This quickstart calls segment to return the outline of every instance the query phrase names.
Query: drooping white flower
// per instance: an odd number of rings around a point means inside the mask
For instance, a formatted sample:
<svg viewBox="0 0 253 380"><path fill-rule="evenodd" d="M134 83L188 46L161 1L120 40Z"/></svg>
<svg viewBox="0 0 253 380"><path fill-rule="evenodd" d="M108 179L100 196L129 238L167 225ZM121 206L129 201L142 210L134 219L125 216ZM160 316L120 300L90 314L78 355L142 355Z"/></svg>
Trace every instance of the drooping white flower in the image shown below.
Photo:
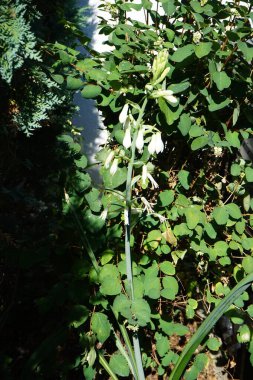
<svg viewBox="0 0 253 380"><path fill-rule="evenodd" d="M158 184L154 179L150 173L147 173L147 176L150 181L152 185L152 188L157 188L160 186Z"/></svg>
<svg viewBox="0 0 253 380"><path fill-rule="evenodd" d="M178 102L177 98L173 95L173 91L171 90L156 90L152 92L152 96L153 98L157 98L161 97L168 101L169 102L173 104L177 103Z"/></svg>
<svg viewBox="0 0 253 380"><path fill-rule="evenodd" d="M150 154L154 154L156 152L157 154L163 151L164 149L164 145L161 136L161 132L156 132L158 133L153 134L151 138L151 140L148 146L148 150Z"/></svg>
<svg viewBox="0 0 253 380"><path fill-rule="evenodd" d="M116 172L118 168L118 160L116 157L113 161L113 162L110 169L110 174L113 176Z"/></svg>
<svg viewBox="0 0 253 380"><path fill-rule="evenodd" d="M103 220L106 220L108 214L108 210L109 209L105 208L100 215L99 218Z"/></svg>
<svg viewBox="0 0 253 380"><path fill-rule="evenodd" d="M131 141L131 128L129 127L127 127L125 131L125 133L123 141L123 145L127 150L130 147L132 142Z"/></svg>
<svg viewBox="0 0 253 380"><path fill-rule="evenodd" d="M147 177L148 172L147 165L143 165L142 170L142 183L146 183Z"/></svg>
<svg viewBox="0 0 253 380"><path fill-rule="evenodd" d="M114 157L114 152L112 151L111 150L105 161L104 166L107 170L108 169L111 162Z"/></svg>
<svg viewBox="0 0 253 380"><path fill-rule="evenodd" d="M144 144L144 139L143 132L144 132L143 128L140 128L137 135L136 143L136 147L140 153L142 151Z"/></svg>
<svg viewBox="0 0 253 380"><path fill-rule="evenodd" d="M128 104L125 104L122 109L121 114L120 112L119 119L120 123L124 124L127 118L129 106Z"/></svg>

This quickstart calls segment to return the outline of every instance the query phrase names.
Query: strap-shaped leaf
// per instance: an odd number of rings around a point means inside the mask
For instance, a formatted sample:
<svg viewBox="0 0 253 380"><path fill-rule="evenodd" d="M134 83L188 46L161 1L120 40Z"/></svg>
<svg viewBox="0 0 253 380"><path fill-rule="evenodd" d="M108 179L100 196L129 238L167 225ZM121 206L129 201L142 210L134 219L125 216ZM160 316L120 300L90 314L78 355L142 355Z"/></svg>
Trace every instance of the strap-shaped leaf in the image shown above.
<svg viewBox="0 0 253 380"><path fill-rule="evenodd" d="M194 352L216 323L221 317L242 293L250 286L253 281L253 273L250 273L235 286L222 300L216 308L212 311L193 336L185 347L176 364L170 376L170 380L179 380L182 375Z"/></svg>

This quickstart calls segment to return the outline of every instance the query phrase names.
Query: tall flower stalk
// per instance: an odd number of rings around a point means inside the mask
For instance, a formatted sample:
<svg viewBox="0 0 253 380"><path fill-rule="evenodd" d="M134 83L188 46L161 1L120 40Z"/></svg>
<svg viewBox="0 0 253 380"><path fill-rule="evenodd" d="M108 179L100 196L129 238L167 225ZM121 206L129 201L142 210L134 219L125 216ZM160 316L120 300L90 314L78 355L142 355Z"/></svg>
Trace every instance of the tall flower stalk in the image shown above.
<svg viewBox="0 0 253 380"><path fill-rule="evenodd" d="M132 183L133 169L135 160L136 142L139 130L143 117L147 103L147 98L144 101L137 120L133 137L132 145L131 150L131 156L130 161L128 167L126 187L126 204L124 212L125 218L125 247L126 265L127 279L130 290L130 297L133 302L134 300L134 293L133 280L132 267L131 248L130 244L131 230L131 212L132 190ZM133 333L133 342L135 358L137 364L138 376L138 380L144 380L145 378L142 362L141 354L141 350L137 331Z"/></svg>

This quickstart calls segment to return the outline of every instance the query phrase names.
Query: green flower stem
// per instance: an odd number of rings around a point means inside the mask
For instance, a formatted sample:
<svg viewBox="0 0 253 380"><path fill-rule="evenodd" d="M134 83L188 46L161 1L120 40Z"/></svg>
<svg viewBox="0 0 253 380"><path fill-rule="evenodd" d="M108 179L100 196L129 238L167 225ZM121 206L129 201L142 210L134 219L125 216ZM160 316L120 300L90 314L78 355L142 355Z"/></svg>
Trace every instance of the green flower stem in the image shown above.
<svg viewBox="0 0 253 380"><path fill-rule="evenodd" d="M136 141L139 127L143 117L147 103L147 99L145 99L139 114L136 124L136 130L134 133L132 145L131 150L131 157L128 166L127 178L126 187L126 199L125 216L127 220L125 220L125 244L126 266L127 278L128 284L130 288L130 293L132 301L134 300L134 293L133 280L132 269L131 248L130 244L131 228L131 209L132 187L132 180L134 163L135 159ZM137 366L138 376L138 380L144 380L145 378L142 362L140 345L138 335L136 332L133 336L133 341L135 358Z"/></svg>

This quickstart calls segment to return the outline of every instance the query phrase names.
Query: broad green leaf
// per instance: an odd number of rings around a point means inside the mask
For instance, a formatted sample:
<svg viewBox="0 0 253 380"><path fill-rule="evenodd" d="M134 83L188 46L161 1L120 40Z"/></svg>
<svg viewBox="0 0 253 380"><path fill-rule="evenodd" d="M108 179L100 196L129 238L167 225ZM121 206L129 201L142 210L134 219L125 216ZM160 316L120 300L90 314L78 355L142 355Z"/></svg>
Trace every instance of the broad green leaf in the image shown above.
<svg viewBox="0 0 253 380"><path fill-rule="evenodd" d="M227 252L228 247L229 248L227 243L224 241L218 241L214 243L213 251L214 251L216 256L226 256Z"/></svg>
<svg viewBox="0 0 253 380"><path fill-rule="evenodd" d="M172 275L172 277L175 273L175 269L174 265L170 262L169 261L165 261L160 264L160 269L163 273L167 275Z"/></svg>
<svg viewBox="0 0 253 380"><path fill-rule="evenodd" d="M114 251L113 251L109 249L105 250L102 254L101 261L101 263L104 267L104 265L109 263L114 256L115 255Z"/></svg>
<svg viewBox="0 0 253 380"><path fill-rule="evenodd" d="M107 188L114 189L120 186L126 182L127 174L127 168L125 167L121 167L123 168L119 168L113 176L111 175L109 170L103 168L102 170L101 168L101 173L103 177L104 182L104 186Z"/></svg>
<svg viewBox="0 0 253 380"><path fill-rule="evenodd" d="M215 207L212 214L214 219L218 225L226 225L227 222L229 218L229 214L225 206L219 206Z"/></svg>
<svg viewBox="0 0 253 380"><path fill-rule="evenodd" d="M108 338L110 336L111 326L106 315L102 313L98 312L97 312L95 313L94 313L91 319L91 327L92 331L96 334L97 338L100 343L104 343Z"/></svg>
<svg viewBox="0 0 253 380"><path fill-rule="evenodd" d="M189 183L189 175L190 173L188 171L184 170L180 170L178 174L178 178L181 185L187 190L190 188Z"/></svg>
<svg viewBox="0 0 253 380"><path fill-rule="evenodd" d="M186 317L189 319L193 319L195 314L195 312L193 308L191 307L193 306L187 305L185 310L186 314Z"/></svg>
<svg viewBox="0 0 253 380"><path fill-rule="evenodd" d="M121 315L127 319L130 319L131 317L131 302L125 295L121 294L114 299L113 308L114 311L123 314Z"/></svg>
<svg viewBox="0 0 253 380"><path fill-rule="evenodd" d="M241 168L239 164L232 164L231 167L230 171L232 176L239 176L241 171Z"/></svg>
<svg viewBox="0 0 253 380"><path fill-rule="evenodd" d="M253 182L253 168L249 167L246 167L245 172L246 178L248 182Z"/></svg>
<svg viewBox="0 0 253 380"><path fill-rule="evenodd" d="M161 292L161 296L165 298L170 300L174 300L179 290L179 286L177 281L174 277L168 276L165 277L164 276L162 280L163 288Z"/></svg>
<svg viewBox="0 0 253 380"><path fill-rule="evenodd" d="M219 90L221 91L231 86L231 80L228 76L224 71L220 71L222 72L215 72L212 77L212 78L216 85Z"/></svg>
<svg viewBox="0 0 253 380"><path fill-rule="evenodd" d="M226 204L225 207L231 217L235 219L240 219L242 216L241 211L238 205L234 203L229 203L231 204Z"/></svg>
<svg viewBox="0 0 253 380"><path fill-rule="evenodd" d="M193 207L186 208L184 212L185 214L187 226L191 230L196 228L196 227L202 220L202 214L198 206L191 206Z"/></svg>
<svg viewBox="0 0 253 380"><path fill-rule="evenodd" d="M100 193L98 189L93 188L90 192L85 195L85 198L87 201L91 210L95 212L99 212L101 208L102 205L100 199L99 200Z"/></svg>
<svg viewBox="0 0 253 380"><path fill-rule="evenodd" d="M243 325L239 327L237 334L237 339L239 343L246 343L250 342L252 334L251 330L248 325L244 324Z"/></svg>
<svg viewBox="0 0 253 380"><path fill-rule="evenodd" d="M84 83L83 82L81 79L69 76L67 78L67 89L72 90L76 90L82 87Z"/></svg>
<svg viewBox="0 0 253 380"><path fill-rule="evenodd" d="M79 159L74 161L76 162L75 163L77 167L82 169L86 168L87 164L87 160L86 156L82 155L83 156Z"/></svg>
<svg viewBox="0 0 253 380"><path fill-rule="evenodd" d="M183 92L190 87L190 82L186 81L187 82L176 83L172 83L174 84L169 85L168 90L174 91L172 92L175 94Z"/></svg>
<svg viewBox="0 0 253 380"><path fill-rule="evenodd" d="M121 353L117 352L111 356L109 363L110 367L114 373L120 376L124 377L128 377L130 374L130 369L127 362L125 358Z"/></svg>
<svg viewBox="0 0 253 380"><path fill-rule="evenodd" d="M243 54L244 57L247 62L251 62L253 58L253 48L248 46L245 42L239 41L237 43L239 49Z"/></svg>
<svg viewBox="0 0 253 380"><path fill-rule="evenodd" d="M209 350L214 351L218 351L221 345L221 343L218 338L212 337L214 338L209 338L206 343L207 346Z"/></svg>
<svg viewBox="0 0 253 380"><path fill-rule="evenodd" d="M211 239L215 239L217 235L217 233L214 228L212 224L210 223L206 223L205 226L205 230L207 234Z"/></svg>
<svg viewBox="0 0 253 380"><path fill-rule="evenodd" d="M92 380L94 379L96 374L96 370L93 368L89 366L90 367L85 367L84 365L83 369L83 373L85 378L85 380Z"/></svg>
<svg viewBox="0 0 253 380"><path fill-rule="evenodd" d="M156 299L160 298L160 288L161 290L160 280L158 277L154 277L148 276L146 274L144 281L144 292L146 296L152 299Z"/></svg>
<svg viewBox="0 0 253 380"><path fill-rule="evenodd" d="M155 333L156 345L156 349L160 357L164 357L165 355L169 350L169 341L167 337L162 334L161 334L157 332Z"/></svg>
<svg viewBox="0 0 253 380"><path fill-rule="evenodd" d="M91 85L91 84L89 85L85 85L85 86L81 92L82 97L89 99L94 98L96 98L101 93L102 89L100 86L96 85Z"/></svg>
<svg viewBox="0 0 253 380"><path fill-rule="evenodd" d="M178 335L179 336L183 336L189 332L189 331L188 327L183 325L179 323L169 322L163 321L165 320L160 319L160 327L161 329L166 335L171 336L174 334Z"/></svg>
<svg viewBox="0 0 253 380"><path fill-rule="evenodd" d="M186 45L177 49L170 58L171 58L171 60L176 62L180 62L184 61L184 60L192 55L194 51L194 45L190 44Z"/></svg>
<svg viewBox="0 0 253 380"><path fill-rule="evenodd" d="M239 139L239 133L235 131L234 132L230 131L229 130L226 134L226 139L230 145L231 146L239 149L241 145L241 143Z"/></svg>
<svg viewBox="0 0 253 380"><path fill-rule="evenodd" d="M183 136L186 136L188 134L191 127L191 119L189 115L184 113L180 116L180 120L178 126L178 128Z"/></svg>
<svg viewBox="0 0 253 380"><path fill-rule="evenodd" d="M132 304L131 308L133 321L136 321L137 324L141 326L145 326L150 322L151 316L151 312L150 307L147 301L143 299L135 299L132 303Z"/></svg>
<svg viewBox="0 0 253 380"><path fill-rule="evenodd" d="M253 271L253 257L251 256L247 256L243 258L242 262L242 266L247 274L252 273ZM253 244L252 247L253 249Z"/></svg>
<svg viewBox="0 0 253 380"><path fill-rule="evenodd" d="M161 192L160 191L158 198L159 201L162 207L165 207L171 204L174 200L174 191L172 190L165 190Z"/></svg>
<svg viewBox="0 0 253 380"><path fill-rule="evenodd" d="M210 139L206 136L201 136L196 138L192 141L191 145L191 149L194 151L204 147L208 144L209 140Z"/></svg>
<svg viewBox="0 0 253 380"><path fill-rule="evenodd" d="M121 290L121 283L119 279L120 278L109 276L105 276L101 282L100 291L103 295L108 295L112 296L120 294Z"/></svg>
<svg viewBox="0 0 253 380"><path fill-rule="evenodd" d="M210 52L212 48L212 43L210 42L200 42L199 44L194 47L195 53L198 58L201 58L208 55Z"/></svg>
<svg viewBox="0 0 253 380"><path fill-rule="evenodd" d="M174 0L161 0L164 11L167 16L172 16L176 9L175 2Z"/></svg>
<svg viewBox="0 0 253 380"><path fill-rule="evenodd" d="M229 98L220 103L216 103L213 101L209 104L208 108L210 112L214 112L224 108L228 106L230 104L230 100Z"/></svg>
<svg viewBox="0 0 253 380"><path fill-rule="evenodd" d="M162 238L162 234L160 230L153 230L149 232L147 237L145 241L145 244L147 247L148 248L156 249L160 243L160 242Z"/></svg>
<svg viewBox="0 0 253 380"><path fill-rule="evenodd" d="M87 209L83 215L83 222L85 226L86 229L93 234L98 232L104 227L105 223L105 222L99 215L92 213L90 209Z"/></svg>

